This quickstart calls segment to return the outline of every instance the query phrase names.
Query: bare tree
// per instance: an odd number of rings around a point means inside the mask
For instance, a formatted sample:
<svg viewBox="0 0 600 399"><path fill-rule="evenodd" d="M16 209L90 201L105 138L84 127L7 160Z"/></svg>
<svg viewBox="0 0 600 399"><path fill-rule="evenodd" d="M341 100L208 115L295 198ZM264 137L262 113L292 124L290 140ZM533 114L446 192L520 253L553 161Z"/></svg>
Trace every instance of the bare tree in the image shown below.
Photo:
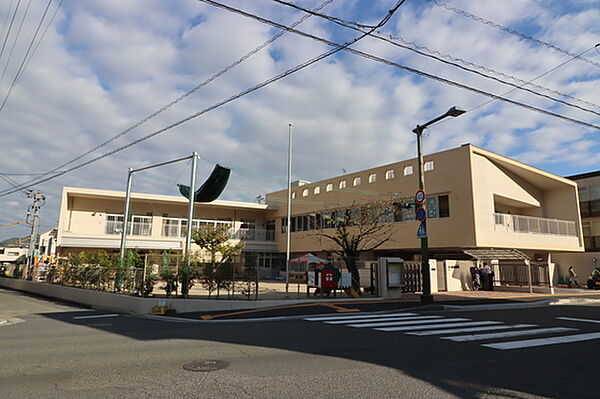
<svg viewBox="0 0 600 399"><path fill-rule="evenodd" d="M341 256L348 270L352 276L352 288L360 294L360 278L357 263L360 253L373 251L392 239L392 223L394 219L394 205L388 201L375 201L377 202L359 203L354 202L349 208L326 212L317 222L319 229L316 237L321 241L327 242L333 246L324 249L337 254Z"/></svg>

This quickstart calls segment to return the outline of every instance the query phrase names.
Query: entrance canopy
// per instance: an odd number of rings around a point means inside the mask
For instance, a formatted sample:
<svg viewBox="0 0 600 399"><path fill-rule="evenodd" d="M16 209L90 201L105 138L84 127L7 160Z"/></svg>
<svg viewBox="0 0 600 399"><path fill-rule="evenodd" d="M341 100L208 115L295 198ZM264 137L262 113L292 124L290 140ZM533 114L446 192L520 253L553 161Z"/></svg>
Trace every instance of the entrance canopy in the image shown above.
<svg viewBox="0 0 600 399"><path fill-rule="evenodd" d="M478 260L520 260L530 260L530 258L522 252L518 250L514 249L475 249L471 250L463 250L464 253Z"/></svg>

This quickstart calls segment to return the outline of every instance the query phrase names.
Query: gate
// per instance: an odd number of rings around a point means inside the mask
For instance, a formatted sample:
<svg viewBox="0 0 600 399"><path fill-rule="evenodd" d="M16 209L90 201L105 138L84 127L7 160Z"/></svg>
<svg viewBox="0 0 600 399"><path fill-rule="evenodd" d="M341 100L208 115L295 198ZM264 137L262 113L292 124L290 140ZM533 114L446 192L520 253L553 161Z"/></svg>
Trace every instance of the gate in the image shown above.
<svg viewBox="0 0 600 399"><path fill-rule="evenodd" d="M524 260L499 260L499 274L494 280L501 285L510 285L527 286L529 279L529 268ZM532 286L549 286L548 275L548 263L544 261L530 261L531 273L531 280Z"/></svg>
<svg viewBox="0 0 600 399"><path fill-rule="evenodd" d="M422 267L421 262L406 261L403 263L404 267L404 283L403 292L422 292L423 288L422 281Z"/></svg>

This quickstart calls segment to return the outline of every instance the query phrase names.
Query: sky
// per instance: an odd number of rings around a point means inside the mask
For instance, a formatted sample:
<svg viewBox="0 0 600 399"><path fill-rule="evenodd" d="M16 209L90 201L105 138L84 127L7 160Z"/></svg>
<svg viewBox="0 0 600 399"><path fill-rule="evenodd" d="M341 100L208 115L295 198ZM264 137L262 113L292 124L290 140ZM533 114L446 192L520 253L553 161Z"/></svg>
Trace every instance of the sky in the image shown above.
<svg viewBox="0 0 600 399"><path fill-rule="evenodd" d="M415 157L414 127L443 113L453 105L469 112L429 128L424 137L424 153L432 153L470 143L563 176L600 169L598 129L500 101L489 102L489 97L342 51L251 93L86 166L32 187L45 193L46 202L41 211L42 231L57 226L62 186L125 190L128 169L188 156L195 150L200 156L198 179L203 182L216 163L232 168L230 182L220 199L254 202L256 197L287 186L288 123L293 123L293 178L312 181ZM277 34L281 30L196 0L5 0L0 2L0 104L6 100L0 111L0 172L15 182L0 181L0 225L25 220L30 201L19 191L6 195L11 189L36 177L22 174L45 173L63 165L140 122ZM523 87L555 98L549 99L517 90L504 97L593 125L600 125L600 46L593 48L600 40L600 0L516 0L494 1L440 0L407 0L378 32L398 43L409 43L470 68L520 86L564 63L568 63ZM328 45L288 32L234 68L103 147L59 170L64 170L107 153L186 118L331 49ZM514 88L371 37L365 37L351 46L357 50L489 93L503 95ZM376 26L397 0L329 0L320 12L359 24ZM135 175L133 191L178 196L176 184L189 182L189 164L184 162ZM304 12L267 0L219 0L224 3L288 26L304 16ZM296 29L339 43L355 39L360 33L313 15L302 22ZM0 226L0 239L28 235L29 225ZM320 5L324 0L296 2L311 9ZM35 31L49 2L50 6L36 36ZM569 56L585 52L586 62ZM561 99L584 110L555 101Z"/></svg>

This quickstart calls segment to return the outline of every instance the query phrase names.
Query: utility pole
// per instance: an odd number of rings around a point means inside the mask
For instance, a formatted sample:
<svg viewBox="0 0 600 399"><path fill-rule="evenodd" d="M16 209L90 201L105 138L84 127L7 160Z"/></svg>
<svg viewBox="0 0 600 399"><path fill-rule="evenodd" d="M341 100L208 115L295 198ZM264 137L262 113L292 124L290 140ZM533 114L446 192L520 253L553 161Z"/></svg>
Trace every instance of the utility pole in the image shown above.
<svg viewBox="0 0 600 399"><path fill-rule="evenodd" d="M32 203L28 209L27 221L32 216L31 230L28 253L27 254L27 267L26 280L32 280L33 263L39 227L39 210L45 203L45 196L40 190L28 190L25 194L27 198L32 199Z"/></svg>

